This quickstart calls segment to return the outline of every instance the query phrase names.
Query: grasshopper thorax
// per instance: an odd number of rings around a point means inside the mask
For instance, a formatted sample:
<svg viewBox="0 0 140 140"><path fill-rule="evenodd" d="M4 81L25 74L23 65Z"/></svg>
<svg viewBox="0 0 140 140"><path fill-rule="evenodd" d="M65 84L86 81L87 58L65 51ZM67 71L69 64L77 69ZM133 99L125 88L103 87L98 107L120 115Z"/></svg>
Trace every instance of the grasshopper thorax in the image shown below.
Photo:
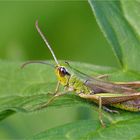
<svg viewBox="0 0 140 140"><path fill-rule="evenodd" d="M62 85L67 85L68 83L69 77L70 79L70 74L67 69L63 66L56 66L55 71L56 74L58 79Z"/></svg>

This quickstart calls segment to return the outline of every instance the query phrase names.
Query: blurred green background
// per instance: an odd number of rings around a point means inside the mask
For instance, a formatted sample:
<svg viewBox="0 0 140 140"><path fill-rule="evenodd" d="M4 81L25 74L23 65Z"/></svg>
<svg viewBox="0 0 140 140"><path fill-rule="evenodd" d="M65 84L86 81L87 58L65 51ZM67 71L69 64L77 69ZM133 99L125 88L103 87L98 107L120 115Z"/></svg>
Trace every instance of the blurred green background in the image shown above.
<svg viewBox="0 0 140 140"><path fill-rule="evenodd" d="M97 24L89 5L87 1L22 1L18 2L10 1L6 1L4 2L0 2L0 59L6 59L12 61L40 60L45 60L52 59L51 55L44 43L38 34L35 28L35 22L37 18L39 21L39 25L42 30L47 37L58 59L77 61L85 62L100 65L119 67L116 60L109 45L103 36ZM27 115L19 113L11 116L0 123L0 139L21 139L35 134L46 129L53 128L53 127L77 120L81 119L85 119L94 118L93 111L83 107L77 108L71 108L49 109L45 111Z"/></svg>

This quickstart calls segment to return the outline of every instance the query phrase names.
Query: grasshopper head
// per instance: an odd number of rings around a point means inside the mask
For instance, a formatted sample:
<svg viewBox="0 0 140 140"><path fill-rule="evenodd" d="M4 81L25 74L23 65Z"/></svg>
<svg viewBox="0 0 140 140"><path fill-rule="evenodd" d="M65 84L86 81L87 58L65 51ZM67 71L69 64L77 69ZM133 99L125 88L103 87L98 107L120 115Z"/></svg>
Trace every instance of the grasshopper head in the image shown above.
<svg viewBox="0 0 140 140"><path fill-rule="evenodd" d="M62 85L67 85L68 81L70 77L70 74L67 69L63 66L56 66L55 71L56 74L58 79Z"/></svg>

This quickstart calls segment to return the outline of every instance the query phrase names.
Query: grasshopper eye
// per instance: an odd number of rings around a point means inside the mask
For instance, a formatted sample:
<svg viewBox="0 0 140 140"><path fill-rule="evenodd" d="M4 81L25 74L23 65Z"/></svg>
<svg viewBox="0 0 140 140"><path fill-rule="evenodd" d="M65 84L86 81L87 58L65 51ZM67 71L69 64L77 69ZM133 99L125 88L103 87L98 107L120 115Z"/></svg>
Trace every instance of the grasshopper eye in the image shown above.
<svg viewBox="0 0 140 140"><path fill-rule="evenodd" d="M62 76L69 75L70 76L69 72L63 67L60 67L59 70L60 75Z"/></svg>

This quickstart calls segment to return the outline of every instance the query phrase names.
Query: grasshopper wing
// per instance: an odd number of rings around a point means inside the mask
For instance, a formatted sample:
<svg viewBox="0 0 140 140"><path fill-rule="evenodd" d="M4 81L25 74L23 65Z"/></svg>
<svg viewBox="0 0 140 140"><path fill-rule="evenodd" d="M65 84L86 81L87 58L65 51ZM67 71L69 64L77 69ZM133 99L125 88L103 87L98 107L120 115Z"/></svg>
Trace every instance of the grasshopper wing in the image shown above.
<svg viewBox="0 0 140 140"><path fill-rule="evenodd" d="M137 92L134 88L131 87L133 86L129 86L124 84L119 84L111 82L103 81L105 80L95 78L85 74L74 68L69 65L68 65L73 71L76 75L78 75L83 81L84 79L84 84L92 90L93 90L93 93L107 93L105 92L110 93L120 93L124 94L122 93L131 94Z"/></svg>
<svg viewBox="0 0 140 140"><path fill-rule="evenodd" d="M89 78L91 79L87 79L87 82L86 80L85 85L91 89L92 89L95 94L98 93L104 92L105 93L116 93L127 94L131 94L137 92L135 89L124 85L120 85L115 83L103 81L104 80Z"/></svg>

